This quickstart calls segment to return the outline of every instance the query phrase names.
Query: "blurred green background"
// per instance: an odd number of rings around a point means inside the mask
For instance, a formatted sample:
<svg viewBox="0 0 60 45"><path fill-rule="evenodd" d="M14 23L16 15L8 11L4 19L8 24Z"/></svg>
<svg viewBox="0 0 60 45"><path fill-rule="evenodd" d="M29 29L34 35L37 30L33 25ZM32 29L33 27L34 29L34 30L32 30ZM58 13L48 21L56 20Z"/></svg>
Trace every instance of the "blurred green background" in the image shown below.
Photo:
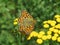
<svg viewBox="0 0 60 45"><path fill-rule="evenodd" d="M40 31L40 28L42 28L42 22L49 19L53 19L53 16L57 14L60 14L60 0L0 0L0 45L39 45L37 44L36 43L34 39L31 39L34 41L29 40L31 41L27 41L27 40L23 38L23 41L21 41L21 35L19 31L18 33L18 25L14 25L13 23L14 19L18 18L20 16L21 12L21 10L27 10L33 17L37 22L35 28L36 31ZM45 45L49 45L47 44L42 44Z"/></svg>

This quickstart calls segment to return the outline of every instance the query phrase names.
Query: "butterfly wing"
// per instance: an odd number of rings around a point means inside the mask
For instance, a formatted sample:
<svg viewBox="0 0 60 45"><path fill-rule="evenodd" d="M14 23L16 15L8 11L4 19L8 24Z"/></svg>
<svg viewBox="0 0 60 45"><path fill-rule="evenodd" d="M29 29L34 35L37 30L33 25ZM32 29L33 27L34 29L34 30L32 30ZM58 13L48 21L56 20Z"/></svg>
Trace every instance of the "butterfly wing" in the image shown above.
<svg viewBox="0 0 60 45"><path fill-rule="evenodd" d="M18 21L19 21L20 27L19 26L20 30L19 28L20 32L21 32L27 35L31 33L31 32L34 28L34 20L32 16L26 11L22 11L21 16Z"/></svg>

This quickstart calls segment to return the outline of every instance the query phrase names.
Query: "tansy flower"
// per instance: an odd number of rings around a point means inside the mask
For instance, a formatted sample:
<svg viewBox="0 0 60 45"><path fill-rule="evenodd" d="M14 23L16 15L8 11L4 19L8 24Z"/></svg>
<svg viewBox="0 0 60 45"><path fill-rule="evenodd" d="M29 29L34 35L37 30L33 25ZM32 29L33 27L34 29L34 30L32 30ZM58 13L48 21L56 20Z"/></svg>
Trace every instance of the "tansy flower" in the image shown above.
<svg viewBox="0 0 60 45"><path fill-rule="evenodd" d="M60 30L59 29L58 34L60 34Z"/></svg>
<svg viewBox="0 0 60 45"><path fill-rule="evenodd" d="M35 41L39 44L42 44L43 42L43 40L41 39L37 39L37 41Z"/></svg>
<svg viewBox="0 0 60 45"><path fill-rule="evenodd" d="M56 22L57 21L51 20L46 21L48 22L48 24L52 25L50 26L55 26Z"/></svg>
<svg viewBox="0 0 60 45"><path fill-rule="evenodd" d="M18 18L16 18L13 23L15 25L19 24L18 23Z"/></svg>
<svg viewBox="0 0 60 45"><path fill-rule="evenodd" d="M48 22L49 25L52 21L53 20L51 20L46 21Z"/></svg>
<svg viewBox="0 0 60 45"><path fill-rule="evenodd" d="M47 39L51 39L52 35L47 35Z"/></svg>
<svg viewBox="0 0 60 45"><path fill-rule="evenodd" d="M12 23L15 25L16 25L19 23L17 22Z"/></svg>
<svg viewBox="0 0 60 45"><path fill-rule="evenodd" d="M38 35L39 34L35 31L32 31L30 35L30 37L37 37Z"/></svg>
<svg viewBox="0 0 60 45"><path fill-rule="evenodd" d="M49 25L54 26L55 26L55 23L52 23Z"/></svg>
<svg viewBox="0 0 60 45"><path fill-rule="evenodd" d="M60 22L60 18L57 18L56 21L59 22Z"/></svg>
<svg viewBox="0 0 60 45"><path fill-rule="evenodd" d="M38 38L42 38L43 34L38 34Z"/></svg>
<svg viewBox="0 0 60 45"><path fill-rule="evenodd" d="M17 18L13 21L16 22L18 21L18 18Z"/></svg>
<svg viewBox="0 0 60 45"><path fill-rule="evenodd" d="M38 35L37 31L33 36L35 37L39 36Z"/></svg>
<svg viewBox="0 0 60 45"><path fill-rule="evenodd" d="M47 31L48 36L49 35L53 33L51 31Z"/></svg>
<svg viewBox="0 0 60 45"><path fill-rule="evenodd" d="M32 39L31 38L30 35L27 39L28 40Z"/></svg>
<svg viewBox="0 0 60 45"><path fill-rule="evenodd" d="M60 18L60 15L55 15L55 18Z"/></svg>
<svg viewBox="0 0 60 45"><path fill-rule="evenodd" d="M45 28L49 28L49 24L44 24L43 27Z"/></svg>
<svg viewBox="0 0 60 45"><path fill-rule="evenodd" d="M54 35L54 36L58 37L59 36L56 32Z"/></svg>
<svg viewBox="0 0 60 45"><path fill-rule="evenodd" d="M40 31L38 35L38 38L42 38L42 36L46 33L44 31Z"/></svg>
<svg viewBox="0 0 60 45"><path fill-rule="evenodd" d="M45 35L43 35L42 38L42 40L47 40L47 36Z"/></svg>
<svg viewBox="0 0 60 45"><path fill-rule="evenodd" d="M60 29L60 24L58 24L54 27Z"/></svg>
<svg viewBox="0 0 60 45"><path fill-rule="evenodd" d="M52 40L55 41L57 40L57 37L56 36L52 36Z"/></svg>
<svg viewBox="0 0 60 45"><path fill-rule="evenodd" d="M51 21L50 25L53 26L55 26L56 22L57 21Z"/></svg>
<svg viewBox="0 0 60 45"><path fill-rule="evenodd" d="M60 37L59 38L58 36L57 41L60 42Z"/></svg>
<svg viewBox="0 0 60 45"><path fill-rule="evenodd" d="M54 31L54 33L58 33L58 29L54 29L53 33Z"/></svg>
<svg viewBox="0 0 60 45"><path fill-rule="evenodd" d="M48 31L52 31L56 30L52 27L48 29L50 30Z"/></svg>
<svg viewBox="0 0 60 45"><path fill-rule="evenodd" d="M47 22L48 21L44 21L43 24L46 24Z"/></svg>
<svg viewBox="0 0 60 45"><path fill-rule="evenodd" d="M46 33L43 31L41 31L38 33L44 35Z"/></svg>

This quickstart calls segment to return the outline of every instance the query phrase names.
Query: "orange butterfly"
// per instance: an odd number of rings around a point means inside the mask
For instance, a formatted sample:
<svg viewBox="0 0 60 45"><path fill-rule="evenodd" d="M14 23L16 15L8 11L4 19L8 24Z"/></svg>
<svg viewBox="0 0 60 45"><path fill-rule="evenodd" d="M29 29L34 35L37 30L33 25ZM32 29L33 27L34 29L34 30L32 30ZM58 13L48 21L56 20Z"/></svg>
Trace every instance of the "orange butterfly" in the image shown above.
<svg viewBox="0 0 60 45"><path fill-rule="evenodd" d="M29 35L32 31L34 29L35 21L31 15L25 10L23 10L20 17L19 17L18 21L20 25L19 26L19 31L24 34L27 35Z"/></svg>

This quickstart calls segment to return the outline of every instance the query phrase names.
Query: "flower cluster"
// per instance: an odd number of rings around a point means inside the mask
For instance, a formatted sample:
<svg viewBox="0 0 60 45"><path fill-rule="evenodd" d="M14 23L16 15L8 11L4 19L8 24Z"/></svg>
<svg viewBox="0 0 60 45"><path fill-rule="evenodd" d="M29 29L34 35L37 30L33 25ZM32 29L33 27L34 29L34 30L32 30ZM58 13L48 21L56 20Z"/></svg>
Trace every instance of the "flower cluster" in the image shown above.
<svg viewBox="0 0 60 45"><path fill-rule="evenodd" d="M60 15L55 15L54 18L54 20L48 20L43 22L43 26L47 31L47 32L43 31L38 32L34 31L33 30L27 39L28 40L29 40L33 37L37 37L37 40L36 41L38 44L42 44L44 42L42 41L49 40L60 42ZM49 30L47 30L47 29L48 29Z"/></svg>
<svg viewBox="0 0 60 45"><path fill-rule="evenodd" d="M18 18L16 18L13 23L15 25L19 24L18 23Z"/></svg>
<svg viewBox="0 0 60 45"><path fill-rule="evenodd" d="M50 33L49 35L47 31L47 35L44 31L40 31L39 33L35 31L32 31L30 35L27 39L28 40L29 40L33 37L37 37L36 43L37 41L38 44L42 44L44 40L51 39L52 35Z"/></svg>

